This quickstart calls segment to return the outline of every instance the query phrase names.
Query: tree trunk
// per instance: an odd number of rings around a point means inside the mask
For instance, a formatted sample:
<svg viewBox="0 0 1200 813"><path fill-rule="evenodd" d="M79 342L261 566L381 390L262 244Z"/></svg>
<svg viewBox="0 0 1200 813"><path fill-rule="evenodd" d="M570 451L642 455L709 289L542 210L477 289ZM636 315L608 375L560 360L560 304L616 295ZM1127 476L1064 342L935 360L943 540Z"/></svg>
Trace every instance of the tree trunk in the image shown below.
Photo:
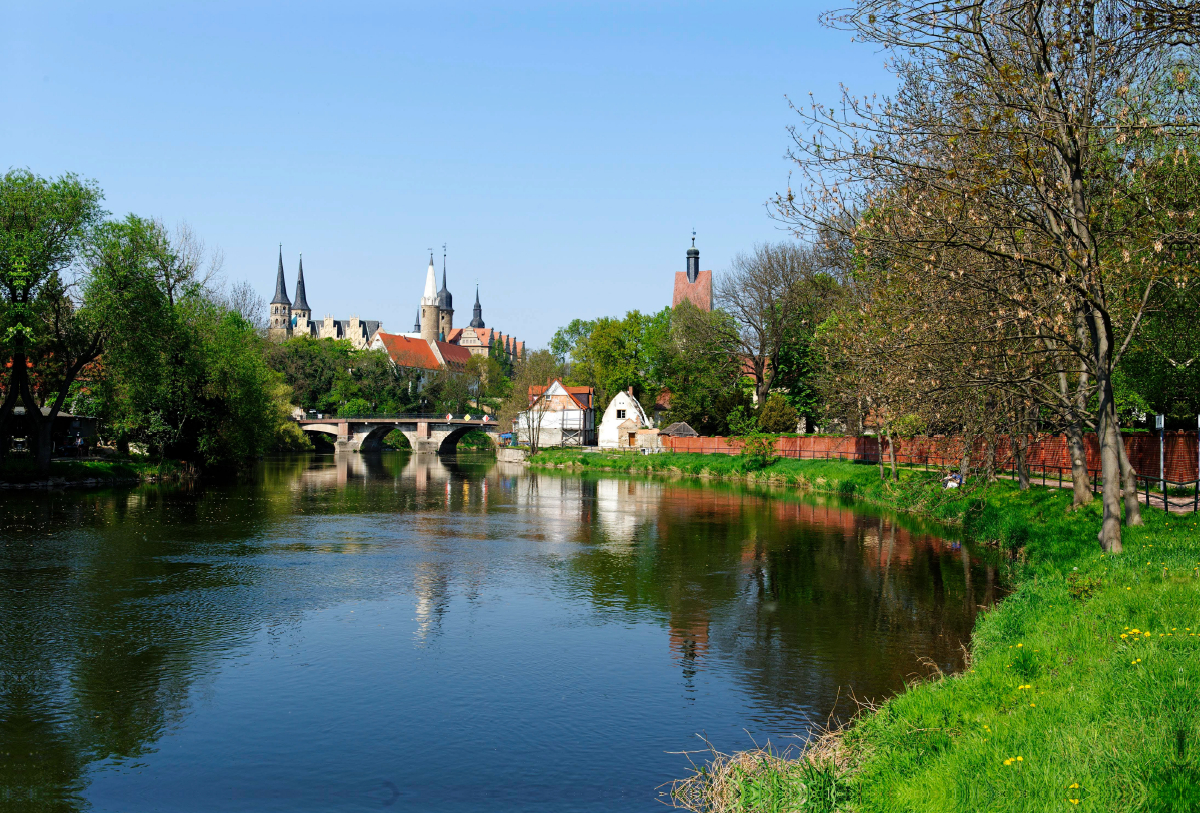
<svg viewBox="0 0 1200 813"><path fill-rule="evenodd" d="M11 443L12 414L17 400L18 390L13 385L14 376L10 375L9 385L3 401L0 405L0 464L6 459Z"/></svg>
<svg viewBox="0 0 1200 813"><path fill-rule="evenodd" d="M891 475L891 480L894 482L898 482L898 473L896 465L896 459L893 439L890 430L887 433L887 438Z"/></svg>
<svg viewBox="0 0 1200 813"><path fill-rule="evenodd" d="M1112 388L1110 363L1112 351L1111 330L1104 315L1096 308L1088 314L1088 324L1091 335L1098 396L1097 421L1103 483L1102 490L1102 523L1098 538L1102 548L1109 553L1122 552L1120 502L1121 498L1120 469L1120 454L1117 447L1122 443L1117 428L1114 393Z"/></svg>
<svg viewBox="0 0 1200 813"><path fill-rule="evenodd" d="M995 458L995 438L989 435L986 440L985 453L985 474L987 483L992 483L996 481Z"/></svg>
<svg viewBox="0 0 1200 813"><path fill-rule="evenodd" d="M1138 483L1135 472L1128 458L1123 438L1117 428L1117 446L1121 475L1123 499L1125 511L1124 522L1125 526L1139 526L1144 524L1141 514L1141 506L1138 497Z"/></svg>
<svg viewBox="0 0 1200 813"><path fill-rule="evenodd" d="M1077 421L1068 426L1064 431L1071 464L1071 475L1073 494L1073 507L1078 507L1090 503L1093 497L1087 463L1086 450L1083 440L1082 425Z"/></svg>
<svg viewBox="0 0 1200 813"><path fill-rule="evenodd" d="M962 451L962 455L959 467L959 474L964 484L969 474L974 442L977 436L973 433L964 435L964 445Z"/></svg>
<svg viewBox="0 0 1200 813"><path fill-rule="evenodd" d="M1013 448L1014 460L1017 470L1019 489L1022 491L1028 490L1030 486L1030 481L1026 453L1028 442L1027 435L1022 434L1018 439L1015 435L1012 441Z"/></svg>

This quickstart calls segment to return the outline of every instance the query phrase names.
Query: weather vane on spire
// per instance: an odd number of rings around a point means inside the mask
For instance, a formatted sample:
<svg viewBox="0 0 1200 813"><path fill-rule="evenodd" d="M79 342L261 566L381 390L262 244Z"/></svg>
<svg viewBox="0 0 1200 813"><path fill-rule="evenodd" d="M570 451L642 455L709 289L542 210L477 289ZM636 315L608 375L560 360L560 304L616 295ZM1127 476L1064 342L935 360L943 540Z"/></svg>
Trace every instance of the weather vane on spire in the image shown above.
<svg viewBox="0 0 1200 813"><path fill-rule="evenodd" d="M692 242L694 248L694 246L696 235L696 231L693 227L692 236Z"/></svg>

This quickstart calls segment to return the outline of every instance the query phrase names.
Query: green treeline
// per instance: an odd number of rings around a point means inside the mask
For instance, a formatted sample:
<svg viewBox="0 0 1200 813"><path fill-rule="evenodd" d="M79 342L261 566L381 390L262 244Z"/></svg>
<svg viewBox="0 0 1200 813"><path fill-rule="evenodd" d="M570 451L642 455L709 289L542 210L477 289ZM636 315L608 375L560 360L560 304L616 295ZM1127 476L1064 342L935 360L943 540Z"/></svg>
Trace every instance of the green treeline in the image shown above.
<svg viewBox="0 0 1200 813"><path fill-rule="evenodd" d="M320 339L297 337L283 342L266 344L264 352L267 364L280 375L291 391L292 403L306 411L350 417L377 414L418 413L463 413L483 409L493 412L511 389L503 361L493 356L473 356L462 371L413 369L395 365L385 350L357 350L346 340Z"/></svg>
<svg viewBox="0 0 1200 813"><path fill-rule="evenodd" d="M5 365L0 380L0 464L46 474L56 444L56 418L63 413L97 418L100 440L113 443L120 451L140 450L156 461L179 460L203 468L235 468L268 452L312 448L291 417L297 408L347 416L381 413L495 411L510 389L511 364L499 354L472 358L464 370L415 371L394 365L385 351L355 350L348 341L297 338L277 345L264 339L264 303L245 282L229 286L222 277L219 252L210 251L186 226L170 232L160 221L136 215L115 218L102 208L103 194L95 183L71 174L49 180L22 169L0 176L0 351ZM15 437L24 438L31 460L7 460Z"/></svg>
<svg viewBox="0 0 1200 813"><path fill-rule="evenodd" d="M170 234L160 222L134 215L114 220L102 207L102 193L95 183L70 175L48 180L23 170L11 170L0 179L0 332L6 369L0 385L0 455L7 455L14 430L24 432L39 471L49 470L55 418L62 411L99 417L106 437L120 445L141 444L154 455L185 460L206 466L227 466L276 447L304 442L288 422L288 392L266 363L252 314L237 306L247 298L245 288L226 291L217 284L218 265L196 237L185 228Z"/></svg>

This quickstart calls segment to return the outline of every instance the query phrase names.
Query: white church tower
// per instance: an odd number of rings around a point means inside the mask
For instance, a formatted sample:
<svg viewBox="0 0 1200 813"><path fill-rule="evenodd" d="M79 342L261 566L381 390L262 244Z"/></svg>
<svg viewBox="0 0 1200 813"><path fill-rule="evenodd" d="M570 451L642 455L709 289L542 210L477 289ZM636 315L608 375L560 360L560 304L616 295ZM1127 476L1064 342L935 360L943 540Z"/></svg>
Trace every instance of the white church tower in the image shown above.
<svg viewBox="0 0 1200 813"><path fill-rule="evenodd" d="M432 252L431 253L425 286L420 307L420 330L421 338L428 341L436 341L438 337L439 323L439 315L436 276Z"/></svg>

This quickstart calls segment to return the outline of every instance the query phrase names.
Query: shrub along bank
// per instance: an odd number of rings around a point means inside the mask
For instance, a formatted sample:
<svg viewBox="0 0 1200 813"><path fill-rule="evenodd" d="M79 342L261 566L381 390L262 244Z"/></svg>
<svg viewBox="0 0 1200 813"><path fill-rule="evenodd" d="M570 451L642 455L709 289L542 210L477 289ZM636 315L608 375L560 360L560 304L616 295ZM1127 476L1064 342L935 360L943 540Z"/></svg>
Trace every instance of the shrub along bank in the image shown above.
<svg viewBox="0 0 1200 813"><path fill-rule="evenodd" d="M753 460L696 455L626 456L555 451L533 457L533 465L732 477L838 492L962 522L971 537L995 542L1011 553L1012 594L981 617L973 634L970 666L965 672L920 683L858 718L834 748L823 747L796 766L761 759L762 770L746 769L746 760L732 761L736 776L699 775L689 784L689 806L707 810L1006 811L1077 810L1106 811L1193 811L1200 805L1200 517L1171 515L1156 509L1144 510L1145 526L1126 529L1124 554L1102 555L1095 537L1101 520L1098 501L1072 512L1070 490L1034 487L1024 492L1004 481L973 489L942 491L934 474L905 470L899 483L882 482L875 468L836 461ZM698 785L721 786L721 794L695 793Z"/></svg>
<svg viewBox="0 0 1200 813"><path fill-rule="evenodd" d="M159 481L184 479L196 476L195 468L170 459L160 461L133 455L107 460L52 460L48 473L40 471L33 459L9 459L0 464L0 487L26 487L125 484L141 481Z"/></svg>

